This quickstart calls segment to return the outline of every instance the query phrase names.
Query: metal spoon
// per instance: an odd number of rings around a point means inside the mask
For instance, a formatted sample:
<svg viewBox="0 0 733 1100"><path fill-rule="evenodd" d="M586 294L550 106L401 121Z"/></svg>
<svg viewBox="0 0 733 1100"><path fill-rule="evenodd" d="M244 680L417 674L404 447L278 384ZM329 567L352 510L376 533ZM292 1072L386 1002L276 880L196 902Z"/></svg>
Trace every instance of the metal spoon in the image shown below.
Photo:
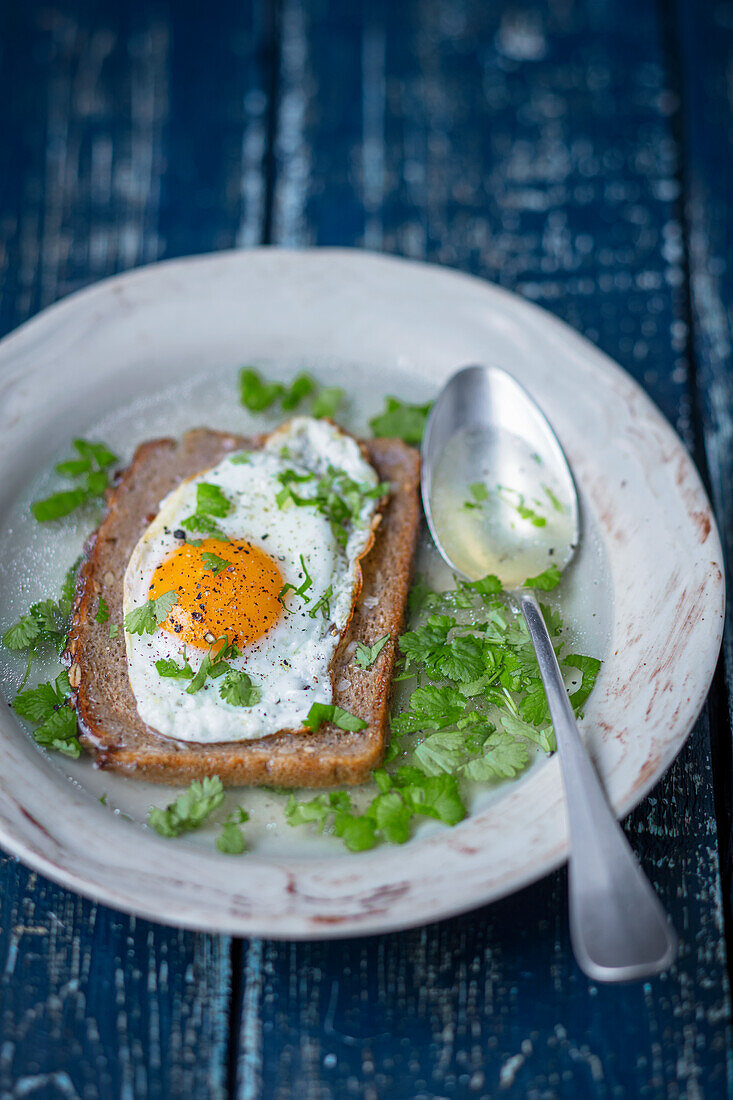
<svg viewBox="0 0 733 1100"><path fill-rule="evenodd" d="M492 572L498 576L522 612L535 650L555 732L567 805L570 844L569 893L571 939L578 964L590 978L601 981L622 981L647 977L667 969L677 954L677 937L614 816L581 739L545 622L532 588L523 586L525 578L536 578L552 563L562 570L572 558L579 541L579 509L576 489L565 455L549 423L531 397L509 374L495 367L468 366L455 374L444 387L429 416L422 446L422 498L430 530L440 553L452 569L470 581Z"/></svg>

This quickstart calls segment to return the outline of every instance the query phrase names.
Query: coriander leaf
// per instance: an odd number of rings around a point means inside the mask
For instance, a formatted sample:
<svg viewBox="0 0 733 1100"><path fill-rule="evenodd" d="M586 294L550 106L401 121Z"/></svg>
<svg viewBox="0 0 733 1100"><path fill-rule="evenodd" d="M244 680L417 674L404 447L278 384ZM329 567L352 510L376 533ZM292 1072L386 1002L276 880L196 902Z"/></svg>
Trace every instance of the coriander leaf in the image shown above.
<svg viewBox="0 0 733 1100"><path fill-rule="evenodd" d="M508 711L501 710L499 714L499 719L505 731L514 737L523 737L537 745L549 754L555 750L555 743L554 734L551 727L539 730Z"/></svg>
<svg viewBox="0 0 733 1100"><path fill-rule="evenodd" d="M109 484L109 478L107 472L100 470L96 470L88 473L86 480L86 493L88 498L103 496Z"/></svg>
<svg viewBox="0 0 733 1100"><path fill-rule="evenodd" d="M211 517L203 513L196 512L182 521L182 527L188 531L191 530L203 531L208 534L212 535L221 541L227 542L231 541ZM192 545L196 546L201 545L201 540L197 540L187 537L186 541Z"/></svg>
<svg viewBox="0 0 733 1100"><path fill-rule="evenodd" d="M108 606L104 598L100 596L97 611L95 615L95 621L100 624L109 620L109 611Z"/></svg>
<svg viewBox="0 0 733 1100"><path fill-rule="evenodd" d="M435 818L451 826L464 819L466 810L461 798L456 777L445 773L434 776L428 776L418 768L413 766L403 766L398 769L394 778L404 797L415 813Z"/></svg>
<svg viewBox="0 0 733 1100"><path fill-rule="evenodd" d="M553 563L537 576L528 579L524 582L523 587L534 588L543 591L549 591L557 587L561 579L561 572L555 563Z"/></svg>
<svg viewBox="0 0 733 1100"><path fill-rule="evenodd" d="M465 711L465 701L457 690L449 686L430 686L418 688L410 695L410 710L392 719L392 728L397 728L398 732L413 732L423 729L442 729L456 724Z"/></svg>
<svg viewBox="0 0 733 1100"><path fill-rule="evenodd" d="M265 382L259 372L252 368L241 368L239 376L240 403L253 412L260 412L268 409L283 392L284 388L279 382L269 383Z"/></svg>
<svg viewBox="0 0 733 1100"><path fill-rule="evenodd" d="M155 662L155 666L159 675L164 678L179 678L188 679L193 677L193 670L184 656L183 664L179 666L175 660L162 658Z"/></svg>
<svg viewBox="0 0 733 1100"><path fill-rule="evenodd" d="M429 735L415 750L415 758L428 775L436 775L442 772L452 773L463 763L465 756L465 738L463 733L459 731L443 731Z"/></svg>
<svg viewBox="0 0 733 1100"><path fill-rule="evenodd" d="M46 522L66 516L76 509L88 499L86 489L78 488L58 492L31 504L31 511L35 519L40 522Z"/></svg>
<svg viewBox="0 0 733 1100"><path fill-rule="evenodd" d="M236 670L230 670L225 676L219 689L221 698L226 702L235 706L250 707L255 705L260 701L261 695L260 689L252 684L250 677L244 671Z"/></svg>
<svg viewBox="0 0 733 1100"><path fill-rule="evenodd" d="M314 703L311 707L303 725L314 732L318 731L324 722L330 722L339 728L347 731L356 732L367 727L367 722L343 709L333 704Z"/></svg>
<svg viewBox="0 0 733 1100"><path fill-rule="evenodd" d="M92 463L90 458L81 458L61 462L55 465L56 472L63 476L72 478L78 476L91 470Z"/></svg>
<svg viewBox="0 0 733 1100"><path fill-rule="evenodd" d="M157 628L166 618L177 602L177 593L172 589L155 599L148 599L144 605L134 609L126 615L124 620L125 630L130 634L154 633Z"/></svg>
<svg viewBox="0 0 733 1100"><path fill-rule="evenodd" d="M76 592L76 586L79 568L83 559L81 555L68 569L65 576L59 601L59 608L65 619L68 619L74 600Z"/></svg>
<svg viewBox="0 0 733 1100"><path fill-rule="evenodd" d="M109 638L113 639L117 638L119 633L119 628L117 624L111 624L109 628Z"/></svg>
<svg viewBox="0 0 733 1100"><path fill-rule="evenodd" d="M312 823L317 824L322 831L330 815L337 812L345 812L351 810L351 799L347 792L333 791L326 794L321 794L308 801L298 801L293 794L290 795L285 813L288 824L294 826Z"/></svg>
<svg viewBox="0 0 733 1100"><path fill-rule="evenodd" d="M228 816L223 825L221 834L216 841L217 850L225 854L241 854L247 849L243 833L239 826L248 820L249 816L240 806L239 807Z"/></svg>
<svg viewBox="0 0 733 1100"><path fill-rule="evenodd" d="M38 636L40 632L40 627L33 615L27 614L6 630L2 638L3 645L12 650L26 649Z"/></svg>
<svg viewBox="0 0 733 1100"><path fill-rule="evenodd" d="M309 396L315 390L315 383L312 377L306 373L300 373L293 381L290 387L283 390L281 398L281 402L283 410L288 411L294 410L301 403L304 398Z"/></svg>
<svg viewBox="0 0 733 1100"><path fill-rule="evenodd" d="M96 443L87 441L83 439L75 439L73 445L83 460L94 461L102 470L116 462L117 458L104 443Z"/></svg>
<svg viewBox="0 0 733 1100"><path fill-rule="evenodd" d="M211 483L202 482L197 485L197 491L196 514L205 515L221 518L229 514L233 506L231 501L227 498L219 486Z"/></svg>
<svg viewBox="0 0 733 1100"><path fill-rule="evenodd" d="M209 552L203 552L202 555L205 570L211 570L215 577L226 569L231 567L232 563L213 553Z"/></svg>
<svg viewBox="0 0 733 1100"><path fill-rule="evenodd" d="M459 636L452 637L448 644L440 648L431 663L433 667L432 671L436 671L443 678L456 681L469 682L478 678L485 670L484 644L481 639L473 636Z"/></svg>
<svg viewBox="0 0 733 1100"><path fill-rule="evenodd" d="M524 769L529 761L529 753L525 745L521 742L503 737L491 737L484 744L482 755L464 765L461 773L472 780L484 782L496 778L512 778Z"/></svg>
<svg viewBox="0 0 733 1100"><path fill-rule="evenodd" d="M334 833L343 840L346 847L351 851L362 851L375 847L378 842L375 830L375 826L371 819L365 816L355 816L349 813L341 813L336 816L334 824Z"/></svg>
<svg viewBox="0 0 733 1100"><path fill-rule="evenodd" d="M370 805L366 815L373 820L376 827L389 843L400 844L405 843L410 837L410 824L414 811L403 799L398 791L393 790L376 796Z"/></svg>
<svg viewBox="0 0 733 1100"><path fill-rule="evenodd" d="M570 695L570 701L576 714L587 700L593 689L601 666L601 661L595 658L571 653L562 660L562 665L578 669L582 675L581 685Z"/></svg>
<svg viewBox="0 0 733 1100"><path fill-rule="evenodd" d="M502 591L502 587L500 579L493 574L489 574L484 577L474 582L465 582L465 587L475 591L483 597L500 595Z"/></svg>
<svg viewBox="0 0 733 1100"><path fill-rule="evenodd" d="M148 812L147 823L163 837L175 837L199 827L210 813L220 805L224 798L224 788L218 776L211 776L191 783L188 789L164 809L153 807Z"/></svg>
<svg viewBox="0 0 733 1100"><path fill-rule="evenodd" d="M482 482L474 482L469 485L468 488L471 495L476 503L481 503L485 501L489 498L489 491L486 485Z"/></svg>
<svg viewBox="0 0 733 1100"><path fill-rule="evenodd" d="M229 460L232 465L246 465L251 464L251 452L245 451L230 456Z"/></svg>
<svg viewBox="0 0 733 1100"><path fill-rule="evenodd" d="M541 682L533 682L528 686L527 693L520 701L518 705L519 714L526 721L535 726L545 726L551 721L546 696Z"/></svg>
<svg viewBox="0 0 733 1100"><path fill-rule="evenodd" d="M60 752L73 758L78 758L81 752L81 747L77 738L77 719L75 711L67 705L60 705L32 734L36 742L49 749Z"/></svg>
<svg viewBox="0 0 733 1100"><path fill-rule="evenodd" d="M392 396L385 398L385 407L382 413L369 421L370 427L375 437L398 438L415 447L421 443L427 418L432 407L432 401L422 405L410 405Z"/></svg>
<svg viewBox="0 0 733 1100"><path fill-rule="evenodd" d="M316 418L333 418L337 411L345 395L344 389L340 387L334 386L332 387L323 387L315 398L311 410L311 415Z"/></svg>
<svg viewBox="0 0 733 1100"><path fill-rule="evenodd" d="M382 650L390 639L389 632L371 646L358 642L356 647L355 658L356 665L362 669L370 668L374 664Z"/></svg>
<svg viewBox="0 0 733 1100"><path fill-rule="evenodd" d="M329 586L320 598L308 611L309 618L315 618L319 610L322 611L323 615L327 620L330 616L330 600L333 594L333 585Z"/></svg>
<svg viewBox="0 0 733 1100"><path fill-rule="evenodd" d="M54 686L49 683L44 683L35 688L20 692L14 700L12 705L19 717L38 723L45 721L54 711L60 701Z"/></svg>

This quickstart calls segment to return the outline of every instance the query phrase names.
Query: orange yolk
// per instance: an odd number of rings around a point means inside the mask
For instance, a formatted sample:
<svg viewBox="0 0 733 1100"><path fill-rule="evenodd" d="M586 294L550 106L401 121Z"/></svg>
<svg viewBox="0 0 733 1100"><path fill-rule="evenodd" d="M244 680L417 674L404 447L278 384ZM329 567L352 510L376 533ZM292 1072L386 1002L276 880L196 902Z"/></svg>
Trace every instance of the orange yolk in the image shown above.
<svg viewBox="0 0 733 1100"><path fill-rule="evenodd" d="M208 648L217 639L226 636L229 642L243 647L262 637L278 619L284 608L277 598L284 582L278 566L264 551L244 540L228 542L208 537L198 547L185 543L174 550L154 571L148 597L154 599L171 590L176 591L177 601L161 628L177 635L183 643L201 648ZM212 554L228 562L227 566L218 571L221 565L203 555ZM216 569L206 568L207 564L216 564Z"/></svg>

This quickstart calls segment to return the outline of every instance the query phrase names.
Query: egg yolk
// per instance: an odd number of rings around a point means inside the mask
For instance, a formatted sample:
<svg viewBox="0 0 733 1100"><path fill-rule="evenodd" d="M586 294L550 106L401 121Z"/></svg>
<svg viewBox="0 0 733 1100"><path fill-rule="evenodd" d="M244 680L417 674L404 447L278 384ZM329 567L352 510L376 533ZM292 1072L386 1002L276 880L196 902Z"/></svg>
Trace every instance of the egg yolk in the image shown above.
<svg viewBox="0 0 733 1100"><path fill-rule="evenodd" d="M259 639L272 627L284 609L278 598L284 582L278 566L266 552L244 540L228 542L208 537L198 546L185 543L178 547L155 569L149 589L149 598L154 599L171 590L176 592L177 602L160 628L175 634L183 643L205 649L224 635L230 643L243 647Z"/></svg>

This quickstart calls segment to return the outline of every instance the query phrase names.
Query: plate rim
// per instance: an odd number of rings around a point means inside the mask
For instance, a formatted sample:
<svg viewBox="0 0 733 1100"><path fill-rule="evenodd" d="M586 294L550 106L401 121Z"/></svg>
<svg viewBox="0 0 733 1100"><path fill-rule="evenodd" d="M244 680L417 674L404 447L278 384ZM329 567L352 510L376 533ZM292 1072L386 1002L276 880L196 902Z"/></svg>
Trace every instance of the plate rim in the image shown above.
<svg viewBox="0 0 733 1100"><path fill-rule="evenodd" d="M30 338L31 342L52 334L54 320L94 301L115 294L116 288L154 278L158 272L229 262L246 264L253 256L276 255L286 263L313 257L345 259L350 262L407 267L458 281L521 310L533 312L543 326L549 325L560 337L576 341L608 373L640 396L693 474L693 488L707 506L711 518L710 555L720 567L720 576L710 595L710 605L717 596L714 625L704 663L706 669L699 682L698 698L692 704L682 732L668 744L655 765L624 799L614 800L615 816L622 817L639 804L681 751L704 705L715 670L722 637L725 600L725 580L721 546L714 515L697 471L683 444L652 399L622 367L556 316L518 295L481 278L450 267L357 248L282 249L272 245L251 249L231 249L155 262L100 280L65 296L19 326L0 341L0 384L12 368L12 356ZM154 907L135 902L103 885L88 880L72 868L57 865L5 825L0 814L0 843L15 855L57 883L105 904L164 924L231 935L262 935L262 923L255 918L230 922L227 914L212 923L211 914L204 920L192 913L165 914ZM373 920L353 917L340 925L315 927L303 917L294 916L291 927L266 932L270 939L318 939L368 935L438 921L485 904L520 889L560 866L567 858L567 845L563 840L555 854L546 855L539 867L530 863L503 884L486 890L486 896L460 901L403 919L378 915ZM359 857L323 855L318 861L352 861Z"/></svg>

